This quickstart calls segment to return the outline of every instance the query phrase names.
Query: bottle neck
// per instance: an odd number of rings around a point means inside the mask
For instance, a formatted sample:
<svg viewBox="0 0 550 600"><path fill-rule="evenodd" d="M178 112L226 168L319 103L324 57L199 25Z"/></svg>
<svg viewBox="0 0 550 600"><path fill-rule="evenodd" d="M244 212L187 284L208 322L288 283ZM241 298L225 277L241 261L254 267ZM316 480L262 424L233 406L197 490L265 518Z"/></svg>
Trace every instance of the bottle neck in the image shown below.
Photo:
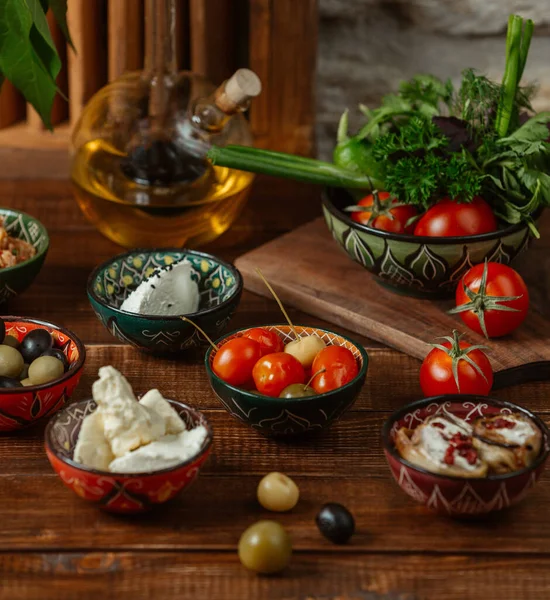
<svg viewBox="0 0 550 600"><path fill-rule="evenodd" d="M173 75L177 74L175 15L175 0L146 0L145 15L145 65L144 70L146 75L151 76Z"/></svg>

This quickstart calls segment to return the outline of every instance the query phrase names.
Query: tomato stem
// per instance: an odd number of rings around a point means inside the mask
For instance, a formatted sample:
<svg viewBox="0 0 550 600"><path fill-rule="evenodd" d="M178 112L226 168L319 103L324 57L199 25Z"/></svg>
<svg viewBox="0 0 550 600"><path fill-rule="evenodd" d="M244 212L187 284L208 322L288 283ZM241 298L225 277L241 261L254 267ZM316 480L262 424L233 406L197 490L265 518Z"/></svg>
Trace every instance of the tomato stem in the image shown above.
<svg viewBox="0 0 550 600"><path fill-rule="evenodd" d="M295 327L290 319L288 314L285 309L280 299L259 268L255 268L257 273L263 281L279 306L292 331L296 338L297 339L301 339Z"/></svg>
<svg viewBox="0 0 550 600"><path fill-rule="evenodd" d="M205 331L190 319L184 316L180 316L180 319L193 325L204 337L212 347L216 352L219 348L206 333Z"/></svg>
<svg viewBox="0 0 550 600"><path fill-rule="evenodd" d="M309 387L313 380L319 375L325 372L326 372L326 368L323 368L321 369L311 376L310 380L305 384L304 389L304 390L308 387Z"/></svg>
<svg viewBox="0 0 550 600"><path fill-rule="evenodd" d="M452 337L448 336L443 336L439 339L445 339L452 346L448 348L440 344L430 344L434 347L446 353L452 360L452 370L454 379L459 393L460 393L460 383L458 373L458 365L461 360L465 360L481 376L488 384L488 380L480 367L467 355L475 350L484 350L488 349L487 346L481 345L472 345L465 348L460 348L460 340L464 334L460 334L455 328L452 333Z"/></svg>
<svg viewBox="0 0 550 600"><path fill-rule="evenodd" d="M466 285L463 277L462 282L463 290L470 301L447 312L450 314L456 314L471 311L477 316L482 331L487 339L489 338L485 320L485 312L491 310L505 312L519 312L519 309L503 305L500 303L514 301L520 299L524 295L514 296L493 296L486 293L488 274L488 262L486 259L479 288L476 293Z"/></svg>

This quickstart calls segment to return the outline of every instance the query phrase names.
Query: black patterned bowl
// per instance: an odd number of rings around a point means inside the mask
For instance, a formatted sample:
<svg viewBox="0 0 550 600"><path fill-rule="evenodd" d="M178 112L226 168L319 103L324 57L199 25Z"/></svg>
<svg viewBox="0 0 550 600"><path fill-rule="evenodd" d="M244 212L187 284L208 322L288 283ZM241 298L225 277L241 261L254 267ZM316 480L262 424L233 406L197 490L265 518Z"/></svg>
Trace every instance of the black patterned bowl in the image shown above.
<svg viewBox="0 0 550 600"><path fill-rule="evenodd" d="M472 236L438 238L394 233L378 230L355 222L344 210L347 206L357 203L344 188L327 188L323 193L323 212L329 230L336 241L353 260L377 277L378 282L393 290L409 295L432 298L448 296L454 294L458 282L469 268L486 260L508 264L530 244L530 231L526 224L513 225L493 232ZM542 211L534 215L536 221Z"/></svg>
<svg viewBox="0 0 550 600"><path fill-rule="evenodd" d="M0 304L23 292L31 285L43 266L49 247L49 239L47 231L43 224L33 217L20 211L0 207L0 217L3 221L3 227L10 236L27 241L35 248L36 254L31 258L14 266L0 269Z"/></svg>
<svg viewBox="0 0 550 600"><path fill-rule="evenodd" d="M313 431L319 431L328 427L342 416L353 404L365 381L368 364L368 355L362 346L348 338L332 331L318 328L296 326L297 333L317 334L329 345L338 345L347 347L355 356L359 369L358 375L347 385L327 393L309 397L288 399L268 397L255 391L250 391L227 384L212 371L212 362L216 352L211 347L206 353L205 364L210 383L223 406L232 416L268 436L291 436ZM288 325L264 325L266 329L277 331L285 344L296 338ZM245 328L229 334L216 342L219 344L232 338L241 336L250 328Z"/></svg>
<svg viewBox="0 0 550 600"><path fill-rule="evenodd" d="M96 315L113 336L143 351L159 355L180 353L191 348L204 344L204 340L194 327L175 316L141 315L124 311L119 308L129 293L139 285L143 279L151 275L154 270L182 260L187 260L193 268L193 276L199 285L200 303L198 312L186 316L205 331L209 336L215 339L221 335L239 303L243 287L241 273L233 266L209 254L185 249L164 248L160 249L138 249L117 256L96 267L89 277L87 287L88 297Z"/></svg>

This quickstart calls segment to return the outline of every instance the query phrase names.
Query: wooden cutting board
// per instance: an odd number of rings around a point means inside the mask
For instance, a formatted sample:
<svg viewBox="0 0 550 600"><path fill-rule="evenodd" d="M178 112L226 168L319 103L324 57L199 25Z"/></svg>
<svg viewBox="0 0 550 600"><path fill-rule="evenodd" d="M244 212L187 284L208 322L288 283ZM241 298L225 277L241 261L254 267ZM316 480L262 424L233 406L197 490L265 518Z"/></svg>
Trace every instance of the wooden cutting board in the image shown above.
<svg viewBox="0 0 550 600"><path fill-rule="evenodd" d="M255 271L259 268L274 287L284 303L383 343L418 358L423 358L430 349L429 343L439 336L450 335L454 328L464 332L468 342L487 344L491 349L489 355L495 371L500 371L495 379L495 388L530 380L550 378L550 321L532 304L528 317L522 326L511 335L501 339L488 341L467 329L458 316L447 315L446 311L454 306L453 300L439 301L417 299L390 292L378 284L374 277L348 257L334 242L327 229L323 219L317 219L242 256L236 262L244 277L246 288L262 295L271 296ZM538 278L538 282L527 281L531 291L540 282L541 274L536 270L532 276ZM527 253L532 263L534 249ZM536 256L538 261L544 264L544 256Z"/></svg>

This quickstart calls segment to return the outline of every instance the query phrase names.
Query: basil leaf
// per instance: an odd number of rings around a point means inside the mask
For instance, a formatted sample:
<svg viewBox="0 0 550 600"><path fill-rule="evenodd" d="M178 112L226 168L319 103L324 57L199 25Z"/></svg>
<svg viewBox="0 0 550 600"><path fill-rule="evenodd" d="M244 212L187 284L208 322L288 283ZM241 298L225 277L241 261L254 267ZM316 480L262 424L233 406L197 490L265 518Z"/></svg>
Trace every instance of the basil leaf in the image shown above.
<svg viewBox="0 0 550 600"><path fill-rule="evenodd" d="M550 112L541 112L528 120L520 127L509 136L500 139L497 143L508 147L521 154L535 154L541 152L546 151L546 139L550 136L550 131L548 127L550 120Z"/></svg>
<svg viewBox="0 0 550 600"><path fill-rule="evenodd" d="M60 29L71 48L76 52L68 27L67 22L67 0L49 0L49 5L51 10Z"/></svg>
<svg viewBox="0 0 550 600"><path fill-rule="evenodd" d="M48 5L48 0L40 0L40 2L42 9L45 14L48 12L49 4Z"/></svg>
<svg viewBox="0 0 550 600"><path fill-rule="evenodd" d="M56 85L52 75L55 65L50 56L49 63L50 73L46 67L43 59L37 54L39 50L33 46L31 39L31 32L34 26L33 17L28 4L19 0L3 0L0 4L0 70L22 93L38 112L46 126L51 129L50 115L54 97L56 92ZM40 46L41 50L49 43L42 38L39 28L35 26L33 40L43 39Z"/></svg>

